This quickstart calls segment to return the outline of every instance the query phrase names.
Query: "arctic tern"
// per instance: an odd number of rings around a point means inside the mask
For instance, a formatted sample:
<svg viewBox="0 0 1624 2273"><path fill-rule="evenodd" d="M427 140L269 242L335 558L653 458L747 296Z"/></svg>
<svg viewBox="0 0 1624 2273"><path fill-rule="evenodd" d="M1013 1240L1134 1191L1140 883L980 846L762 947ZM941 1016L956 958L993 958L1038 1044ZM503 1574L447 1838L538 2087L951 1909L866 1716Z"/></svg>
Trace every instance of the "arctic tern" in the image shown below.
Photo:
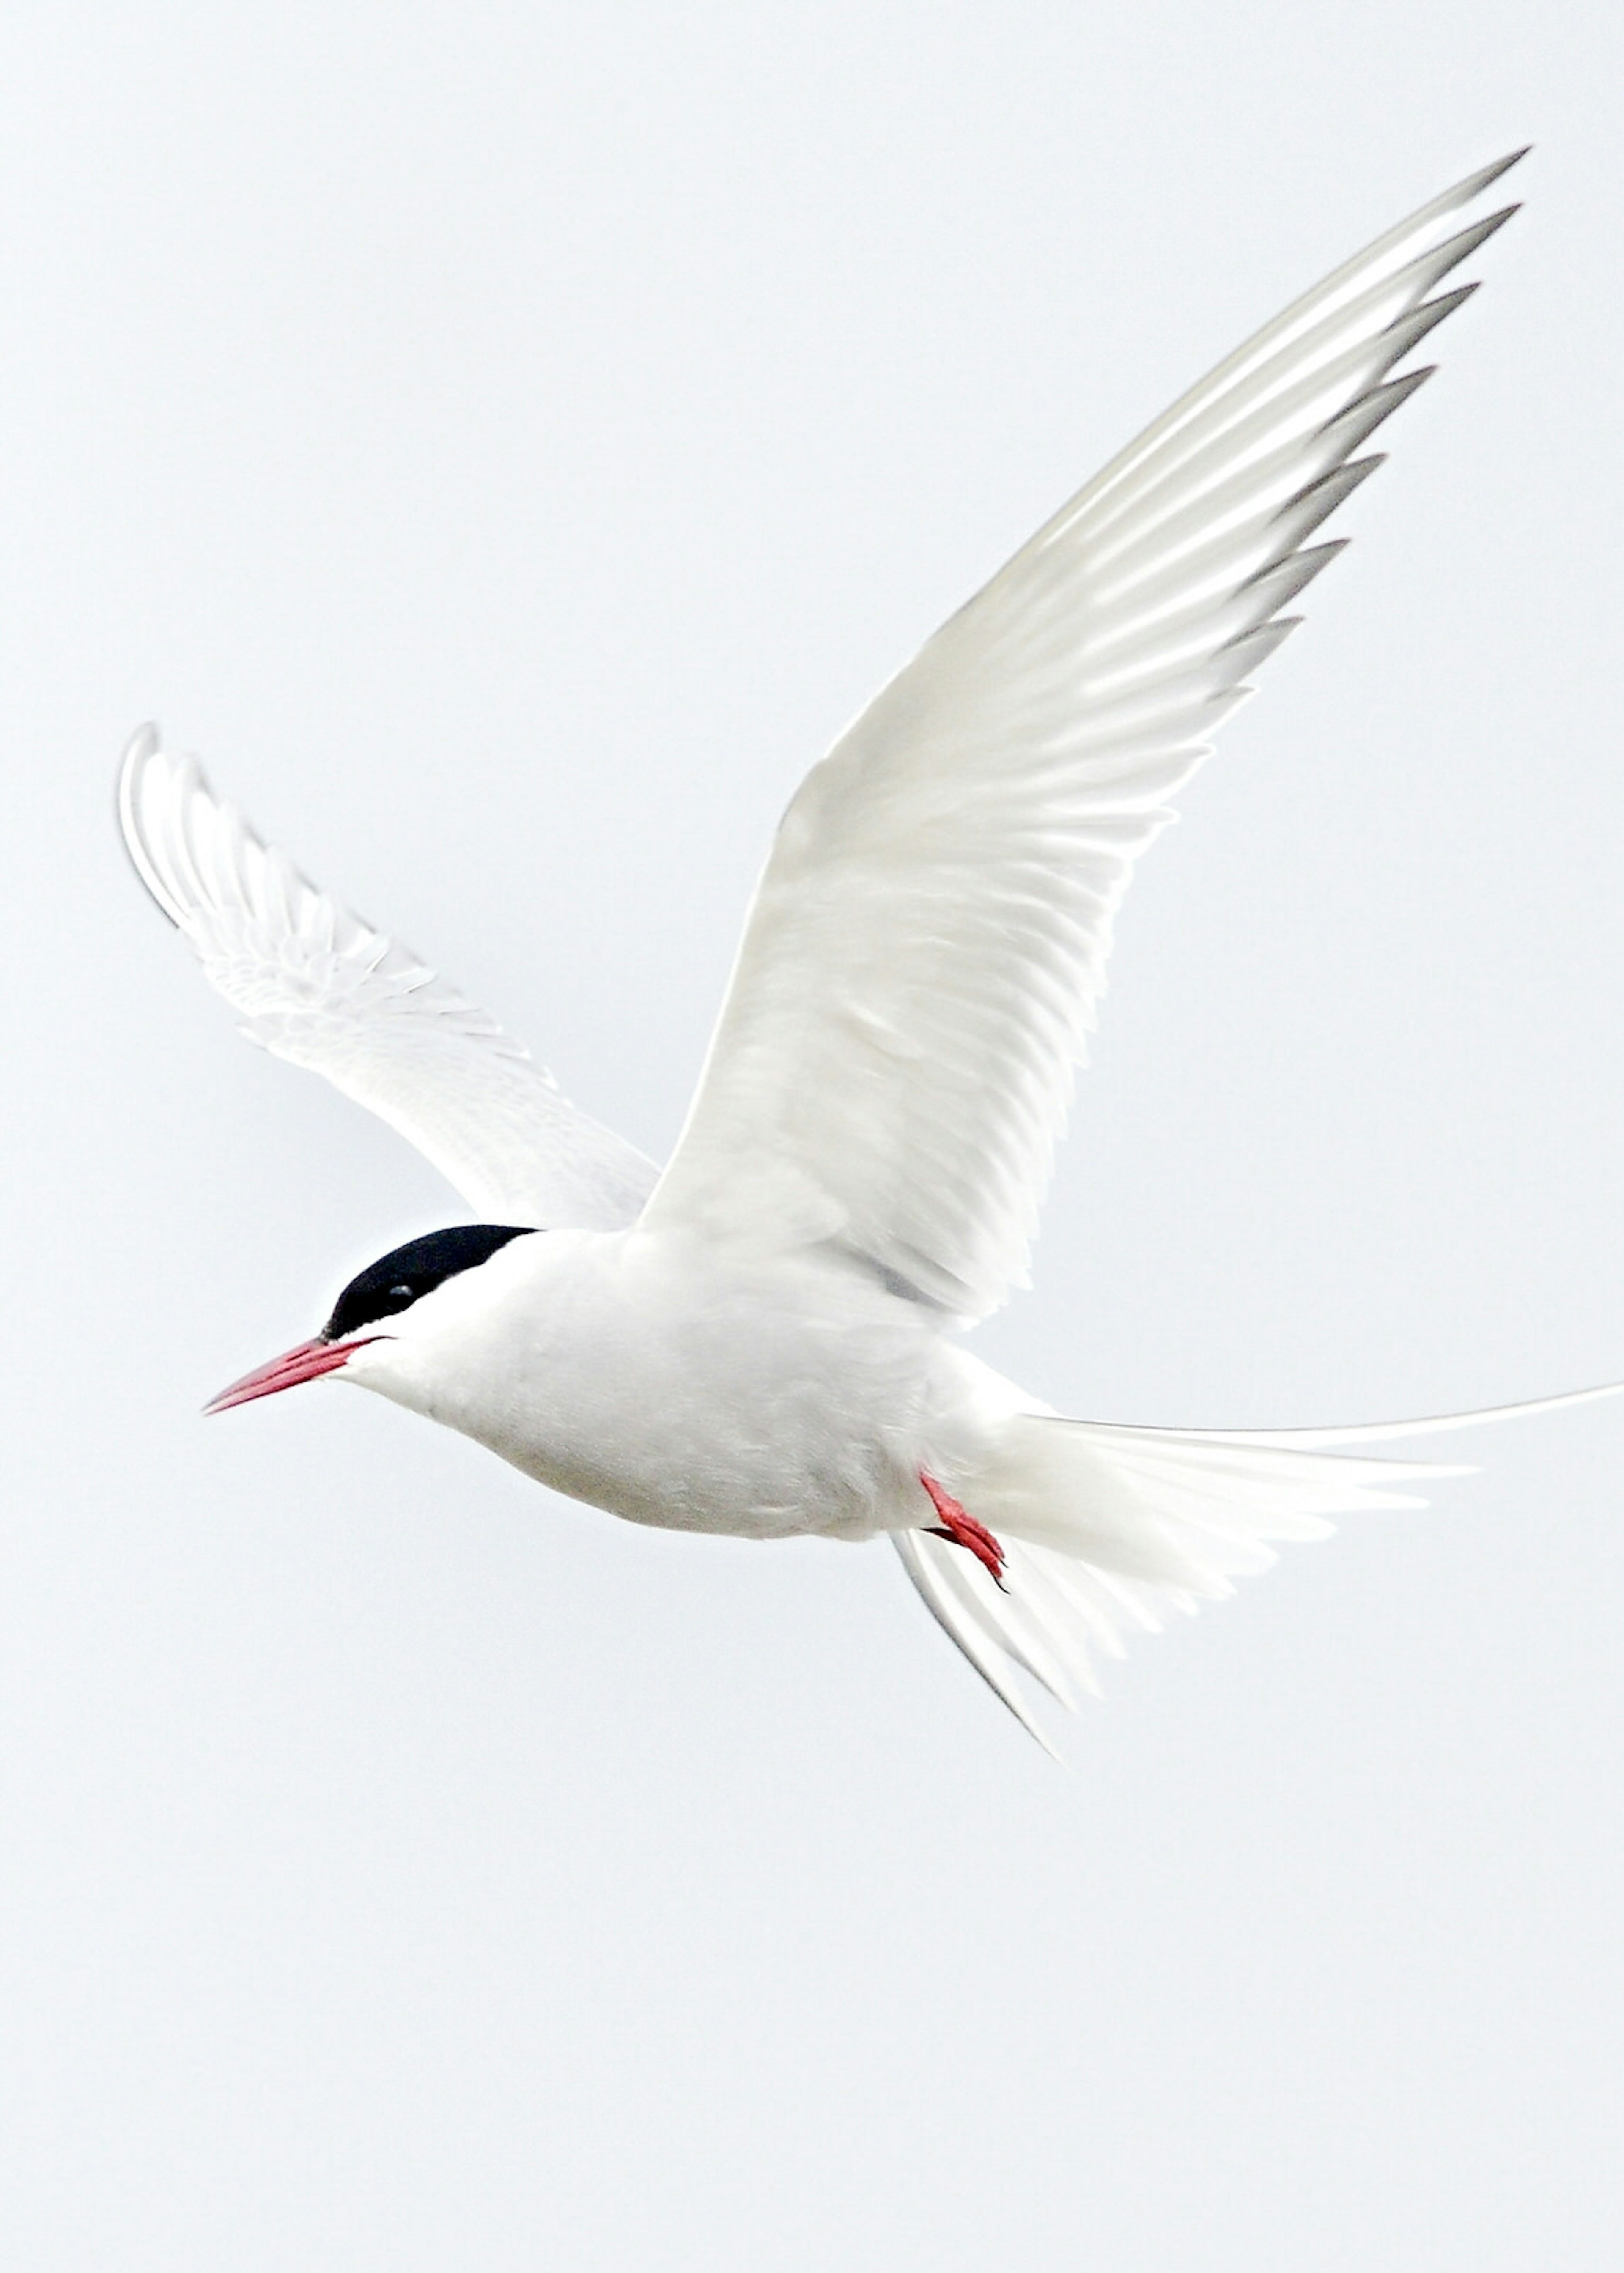
<svg viewBox="0 0 1624 2273"><path fill-rule="evenodd" d="M1430 375L1408 359L1474 288L1440 289L1515 208L1460 221L1517 157L1476 173L1347 262L1205 378L1057 513L884 688L801 785L772 844L686 1127L665 1171L573 1106L522 1046L402 948L320 892L147 728L128 746L120 779L121 826L138 871L256 1043L327 1076L421 1149L480 1219L410 1242L354 1279L319 1334L228 1388L211 1412L330 1374L466 1433L543 1483L638 1523L756 1537L888 1538L945 1632L1042 1743L1018 1667L1068 1703L1101 1652L1273 1560L1269 1542L1322 1535L1333 1516L1376 1504L1419 1505L1392 1485L1457 1471L1345 1452L1446 1422L1264 1435L1122 1427L1061 1418L972 1355L960 1336L1019 1284L1126 884L1222 723L1298 619L1284 611L1342 547L1320 532L1381 461L1363 445Z"/></svg>

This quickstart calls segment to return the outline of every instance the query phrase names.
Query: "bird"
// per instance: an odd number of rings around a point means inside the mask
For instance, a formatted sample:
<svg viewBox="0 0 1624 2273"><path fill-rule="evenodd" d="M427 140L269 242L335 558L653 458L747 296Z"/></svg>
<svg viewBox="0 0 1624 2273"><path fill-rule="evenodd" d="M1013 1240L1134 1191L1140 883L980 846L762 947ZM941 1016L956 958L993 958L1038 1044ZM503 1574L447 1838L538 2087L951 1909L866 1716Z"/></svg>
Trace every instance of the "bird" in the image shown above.
<svg viewBox="0 0 1624 2273"><path fill-rule="evenodd" d="M1300 620L1289 607L1344 547L1326 526L1383 461L1364 445L1432 374L1413 354L1477 288L1450 281L1518 208L1483 205L1522 150L1466 177L1334 271L1199 381L1063 506L906 664L804 778L772 841L686 1122L664 1169L572 1105L528 1049L404 947L319 889L148 726L130 740L118 777L121 831L137 872L256 1044L325 1076L419 1148L476 1218L408 1241L349 1282L319 1332L222 1391L213 1414L322 1377L365 1388L469 1437L552 1489L639 1524L760 1539L889 1540L928 1610L1026 1729L1052 1751L1040 1692L1072 1707L1133 1631L1154 1631L1358 1509L1425 1503L1394 1487L1465 1471L1367 1448L1490 1414L1333 1429L1225 1432L1068 1419L979 1360L964 1337L1026 1281L1029 1251L1127 884L1251 679Z"/></svg>

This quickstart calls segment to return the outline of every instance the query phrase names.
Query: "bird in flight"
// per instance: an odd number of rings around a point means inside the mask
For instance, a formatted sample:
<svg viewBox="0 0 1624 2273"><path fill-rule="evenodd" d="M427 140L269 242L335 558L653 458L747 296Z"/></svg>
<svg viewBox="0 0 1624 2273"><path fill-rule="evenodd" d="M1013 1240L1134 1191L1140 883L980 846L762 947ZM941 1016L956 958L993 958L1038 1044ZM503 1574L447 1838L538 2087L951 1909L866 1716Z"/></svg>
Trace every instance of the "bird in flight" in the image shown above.
<svg viewBox="0 0 1624 2273"><path fill-rule="evenodd" d="M1335 1514L1418 1502L1391 1487L1452 1470L1346 1451L1445 1423L1267 1434L1115 1426L1061 1417L970 1354L962 1335L1019 1285L1128 881L1254 673L1297 624L1289 608L1342 548L1327 525L1382 460L1364 446L1430 374L1413 353L1475 289L1449 280L1515 209L1481 205L1515 156L1482 169L1386 234L1259 332L1112 461L928 641L804 779L773 841L686 1125L665 1170L575 1107L522 1045L407 950L316 888L149 728L131 741L119 779L121 827L136 868L255 1042L327 1077L420 1148L480 1219L415 1238L353 1279L319 1334L237 1382L207 1409L217 1412L325 1375L367 1388L468 1435L552 1488L642 1524L753 1537L889 1538L929 1609L1025 1726L1047 1743L1017 1668L1069 1704L1103 1653L1274 1560L1270 1542L1322 1535Z"/></svg>

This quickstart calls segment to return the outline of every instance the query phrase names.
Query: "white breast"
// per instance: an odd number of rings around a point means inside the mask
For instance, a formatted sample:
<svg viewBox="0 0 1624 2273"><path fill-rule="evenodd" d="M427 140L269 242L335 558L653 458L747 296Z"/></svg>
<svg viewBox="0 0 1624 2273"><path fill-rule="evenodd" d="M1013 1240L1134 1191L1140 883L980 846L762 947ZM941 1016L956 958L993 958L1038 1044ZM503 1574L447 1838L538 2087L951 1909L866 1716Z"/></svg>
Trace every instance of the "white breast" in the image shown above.
<svg viewBox="0 0 1624 2273"><path fill-rule="evenodd" d="M767 1538L810 1532L858 1538L918 1519L919 1469L931 1456L932 1415L942 1406L955 1354L942 1345L934 1316L838 1257L746 1258L712 1255L694 1234L560 1232L523 1238L427 1298L400 1321L399 1339L379 1342L354 1362L355 1378L473 1437L542 1482L635 1521Z"/></svg>

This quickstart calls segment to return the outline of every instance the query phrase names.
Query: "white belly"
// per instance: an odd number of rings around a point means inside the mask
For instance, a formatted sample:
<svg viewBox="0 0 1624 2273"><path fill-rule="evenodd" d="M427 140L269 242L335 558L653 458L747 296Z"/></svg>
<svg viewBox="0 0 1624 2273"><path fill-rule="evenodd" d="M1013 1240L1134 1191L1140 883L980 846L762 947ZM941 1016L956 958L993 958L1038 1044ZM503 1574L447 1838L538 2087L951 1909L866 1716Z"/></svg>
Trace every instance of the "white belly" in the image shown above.
<svg viewBox="0 0 1624 2273"><path fill-rule="evenodd" d="M431 1299L415 1335L378 1347L381 1367L355 1369L368 1384L475 1438L541 1482L637 1522L767 1538L809 1532L862 1538L928 1516L918 1478L922 1465L959 1462L942 1416L964 1408L963 1372L974 1362L941 1339L934 1316L842 1263L801 1257L767 1261L716 1256L686 1235L555 1233L520 1240Z"/></svg>

